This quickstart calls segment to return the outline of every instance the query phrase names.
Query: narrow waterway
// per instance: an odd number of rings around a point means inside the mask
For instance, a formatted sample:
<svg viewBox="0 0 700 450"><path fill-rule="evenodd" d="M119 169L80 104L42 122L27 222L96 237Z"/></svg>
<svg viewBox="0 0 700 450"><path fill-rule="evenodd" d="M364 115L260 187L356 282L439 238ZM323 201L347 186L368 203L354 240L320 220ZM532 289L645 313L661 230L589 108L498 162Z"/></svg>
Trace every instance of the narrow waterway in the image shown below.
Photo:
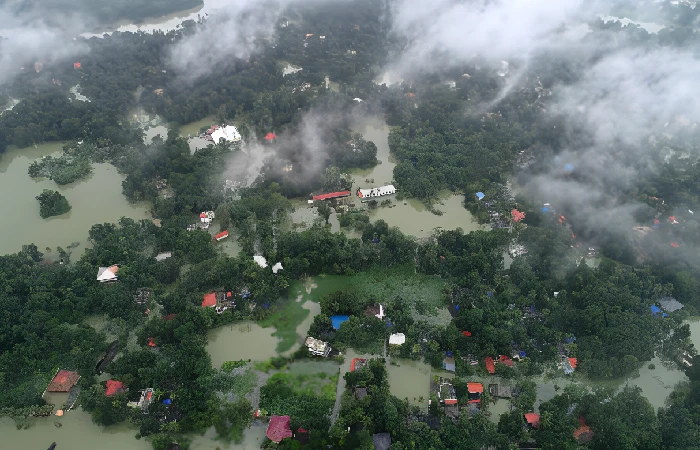
<svg viewBox="0 0 700 450"><path fill-rule="evenodd" d="M403 233L418 237L428 237L434 229L439 228L451 230L461 227L465 233L486 228L474 221L470 212L463 207L463 195L446 192L434 207L444 214L437 215L426 209L425 205L416 199L406 199L398 202L395 195L386 196L378 200L380 202L388 198L392 203L390 207L379 207L368 211L372 221L381 219L391 226L398 226ZM358 188L378 187L393 182L393 172L396 162L390 153L388 140L389 128L381 119L376 119L357 125L353 130L362 134L365 140L374 142L377 147L377 158L381 163L369 170L353 170L354 183L352 189L353 200L358 208L365 206L355 194Z"/></svg>
<svg viewBox="0 0 700 450"><path fill-rule="evenodd" d="M50 258L52 254L46 251L47 246L55 253L56 246L61 246L65 249L73 243L77 243L76 253L81 254L87 243L88 233L92 225L100 223L116 223L122 217L129 217L135 219L145 219L150 217L147 203L130 204L122 193L122 183L124 179L111 164L94 164L92 174L89 178L66 185L60 186L48 179L32 179L28 174L28 167L32 161L43 156L61 151L63 142L40 144L36 148L12 149L0 156L0 192L13 194L0 196L0 209L6 212L0 218L0 229L6 233L7 238L0 241L0 255L21 251L22 245L33 243ZM57 190L66 197L72 208L68 213L43 220L39 214L39 205L36 197L45 189Z"/></svg>

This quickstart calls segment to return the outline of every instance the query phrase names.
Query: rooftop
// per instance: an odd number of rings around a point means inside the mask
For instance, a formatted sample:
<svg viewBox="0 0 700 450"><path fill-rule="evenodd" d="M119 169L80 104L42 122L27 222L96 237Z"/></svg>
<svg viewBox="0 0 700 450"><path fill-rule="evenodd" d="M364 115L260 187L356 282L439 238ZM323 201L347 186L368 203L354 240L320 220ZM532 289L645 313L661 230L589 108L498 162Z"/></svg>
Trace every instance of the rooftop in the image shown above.
<svg viewBox="0 0 700 450"><path fill-rule="evenodd" d="M271 416L269 424L266 432L266 436L273 442L278 443L283 439L292 437L293 434L290 427L290 416Z"/></svg>
<svg viewBox="0 0 700 450"><path fill-rule="evenodd" d="M111 379L107 381L106 386L105 396L112 396L122 392L125 392L126 390L124 387L122 382Z"/></svg>
<svg viewBox="0 0 700 450"><path fill-rule="evenodd" d="M391 437L389 433L375 433L372 438L373 439L373 443L375 450L388 450L391 445Z"/></svg>
<svg viewBox="0 0 700 450"><path fill-rule="evenodd" d="M67 392L77 383L81 376L76 372L69 371L65 370L60 370L54 377L48 386L46 390L49 392Z"/></svg>
<svg viewBox="0 0 700 450"><path fill-rule="evenodd" d="M350 191L346 190L345 191L341 191L329 193L322 194L313 196L312 199L313 201L330 199L347 197L351 195Z"/></svg>

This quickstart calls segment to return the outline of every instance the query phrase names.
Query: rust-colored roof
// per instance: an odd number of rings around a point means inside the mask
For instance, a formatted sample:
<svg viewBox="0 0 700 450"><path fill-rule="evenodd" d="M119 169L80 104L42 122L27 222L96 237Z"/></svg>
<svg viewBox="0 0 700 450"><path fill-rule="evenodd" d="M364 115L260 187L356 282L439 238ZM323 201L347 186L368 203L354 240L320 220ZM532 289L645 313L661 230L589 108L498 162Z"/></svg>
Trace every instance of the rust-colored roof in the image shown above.
<svg viewBox="0 0 700 450"><path fill-rule="evenodd" d="M292 437L293 434L290 428L290 416L272 416L271 418L266 432L266 436L273 442L278 443L283 439Z"/></svg>
<svg viewBox="0 0 700 450"><path fill-rule="evenodd" d="M125 391L125 389L122 382L114 380L108 380L106 383L106 387L105 396L112 396Z"/></svg>
<svg viewBox="0 0 700 450"><path fill-rule="evenodd" d="M495 365L492 357L488 357L486 358L485 359L485 365L487 370L489 374L494 374L495 372Z"/></svg>
<svg viewBox="0 0 700 450"><path fill-rule="evenodd" d="M77 372L73 372L65 370L60 370L54 377L48 386L47 389L48 392L67 392L77 383L80 378L80 376Z"/></svg>
<svg viewBox="0 0 700 450"><path fill-rule="evenodd" d="M570 364L573 369L576 369L577 365L577 358L568 358Z"/></svg>
<svg viewBox="0 0 700 450"><path fill-rule="evenodd" d="M529 425L530 424L533 428L535 428L539 427L540 420L540 416L538 414L534 413L525 413L524 415L525 419Z"/></svg>
<svg viewBox="0 0 700 450"><path fill-rule="evenodd" d="M351 195L350 191L346 190L345 191L341 191L329 193L322 194L313 196L312 199L313 201L331 199L338 198L347 197Z"/></svg>
<svg viewBox="0 0 700 450"><path fill-rule="evenodd" d="M212 307L216 306L216 294L212 292L212 293L205 294L203 299L202 306L203 307Z"/></svg>
<svg viewBox="0 0 700 450"><path fill-rule="evenodd" d="M470 393L483 393L484 388L482 383L470 382L467 383L468 391Z"/></svg>

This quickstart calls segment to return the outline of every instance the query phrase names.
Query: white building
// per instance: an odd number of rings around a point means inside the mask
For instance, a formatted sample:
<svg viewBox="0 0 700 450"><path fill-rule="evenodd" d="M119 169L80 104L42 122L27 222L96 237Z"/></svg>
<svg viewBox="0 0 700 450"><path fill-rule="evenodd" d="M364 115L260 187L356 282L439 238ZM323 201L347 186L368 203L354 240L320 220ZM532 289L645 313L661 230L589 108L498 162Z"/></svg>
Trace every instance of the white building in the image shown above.
<svg viewBox="0 0 700 450"><path fill-rule="evenodd" d="M241 136L239 132L235 126L224 126L214 131L211 135L214 143L218 143L222 138L228 142L238 142L241 140Z"/></svg>
<svg viewBox="0 0 700 450"><path fill-rule="evenodd" d="M116 274L120 268L116 265L108 267L99 267L97 277L97 281L102 283L114 281L117 281L117 276Z"/></svg>
<svg viewBox="0 0 700 450"><path fill-rule="evenodd" d="M307 337L305 344L313 355L326 357L330 354L331 350L331 346L326 342L316 339L312 337Z"/></svg>
<svg viewBox="0 0 700 450"><path fill-rule="evenodd" d="M392 345L401 345L405 343L406 339L405 335L402 333L396 333L389 336L389 344Z"/></svg>
<svg viewBox="0 0 700 450"><path fill-rule="evenodd" d="M368 198L377 197L394 194L396 193L396 189L392 184L384 186L378 187L377 188L363 189L359 188L357 191L357 196L360 198Z"/></svg>

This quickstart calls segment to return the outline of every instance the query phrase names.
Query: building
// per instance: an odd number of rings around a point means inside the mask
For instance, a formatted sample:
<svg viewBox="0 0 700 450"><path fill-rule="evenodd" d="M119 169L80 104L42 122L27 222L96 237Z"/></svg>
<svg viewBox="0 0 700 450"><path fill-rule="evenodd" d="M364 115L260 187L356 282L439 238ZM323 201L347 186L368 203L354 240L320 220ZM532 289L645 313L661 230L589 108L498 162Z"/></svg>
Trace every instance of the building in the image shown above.
<svg viewBox="0 0 700 450"><path fill-rule="evenodd" d="M225 230L215 235L214 238L217 242L222 240L226 238L228 238L229 234L227 230Z"/></svg>
<svg viewBox="0 0 700 450"><path fill-rule="evenodd" d="M55 375L52 380L46 388L46 392L69 392L72 387L78 382L81 377L77 372L75 372L64 370L59 370Z"/></svg>
<svg viewBox="0 0 700 450"><path fill-rule="evenodd" d="M486 358L485 359L485 367L489 374L495 374L495 364L492 357L488 357Z"/></svg>
<svg viewBox="0 0 700 450"><path fill-rule="evenodd" d="M375 433L372 438L374 447L375 450L388 450L391 446L391 438L390 433Z"/></svg>
<svg viewBox="0 0 700 450"><path fill-rule="evenodd" d="M103 283L117 281L117 273L119 269L119 265L113 265L109 267L99 267L97 275L97 281Z"/></svg>
<svg viewBox="0 0 700 450"><path fill-rule="evenodd" d="M389 336L389 344L392 345L401 345L405 343L406 339L405 335L402 333L396 333Z"/></svg>
<svg viewBox="0 0 700 450"><path fill-rule="evenodd" d="M453 383L451 379L439 377L437 384L437 396L440 404L445 406L450 405L457 405L457 398Z"/></svg>
<svg viewBox="0 0 700 450"><path fill-rule="evenodd" d="M128 388L124 387L122 382L109 379L106 383L106 387L105 396L113 396L119 393L128 391Z"/></svg>
<svg viewBox="0 0 700 450"><path fill-rule="evenodd" d="M385 316L383 305L379 304L379 305L372 306L368 306L365 311L365 315L368 316L372 316L377 317L380 321L381 319L382 321Z"/></svg>
<svg viewBox="0 0 700 450"><path fill-rule="evenodd" d="M443 359L442 366L443 370L454 372L455 372L456 369L455 364L455 358L452 356L447 356Z"/></svg>
<svg viewBox="0 0 700 450"><path fill-rule="evenodd" d="M312 203L315 201L320 201L334 199L349 197L352 193L348 190L344 190L346 191L341 191L321 194L312 196L312 200L308 203Z"/></svg>
<svg viewBox="0 0 700 450"><path fill-rule="evenodd" d="M483 384L475 382L467 382L468 396L468 404L480 404L482 395L484 390Z"/></svg>
<svg viewBox="0 0 700 450"><path fill-rule="evenodd" d="M213 211L204 211L200 213L200 222L203 223L209 224L213 220L215 219L215 212Z"/></svg>
<svg viewBox="0 0 700 450"><path fill-rule="evenodd" d="M269 424L266 432L266 436L272 441L279 444L283 439L292 437L293 433L290 427L290 416L271 416Z"/></svg>
<svg viewBox="0 0 700 450"><path fill-rule="evenodd" d="M305 344L308 348L311 354L318 356L327 357L330 353L332 349L330 345L326 342L316 339L312 337L307 337Z"/></svg>
<svg viewBox="0 0 700 450"><path fill-rule="evenodd" d="M345 315L335 315L330 317L332 324L332 325L335 330L339 330L341 325L345 322L349 320L349 316Z"/></svg>
<svg viewBox="0 0 700 450"><path fill-rule="evenodd" d="M366 199L376 197L378 197L395 194L396 193L396 189L392 184L375 188L364 189L358 188L357 192L357 196L362 199Z"/></svg>
<svg viewBox="0 0 700 450"><path fill-rule="evenodd" d="M563 356L562 359L562 363L564 371L566 375L572 374L575 370L577 365L577 358L575 358Z"/></svg>
<svg viewBox="0 0 700 450"><path fill-rule="evenodd" d="M144 414L148 414L148 408L154 399L154 388L148 388L141 391L141 396L138 402L134 406L132 401L132 406L140 408Z"/></svg>
<svg viewBox="0 0 700 450"><path fill-rule="evenodd" d="M216 305L216 293L212 292L204 295L202 303L202 307L215 307Z"/></svg>
<svg viewBox="0 0 700 450"><path fill-rule="evenodd" d="M529 428L538 428L540 423L540 417L538 414L534 413L524 413L524 418Z"/></svg>
<svg viewBox="0 0 700 450"><path fill-rule="evenodd" d="M367 396L368 395L368 391L366 387L355 387L354 390L354 395L357 400L361 400Z"/></svg>
<svg viewBox="0 0 700 450"><path fill-rule="evenodd" d="M593 438L594 433L590 427L586 425L584 420L581 416L579 419L580 426L574 431L573 435L579 444L584 444L591 441Z"/></svg>
<svg viewBox="0 0 700 450"><path fill-rule="evenodd" d="M676 300L675 298L671 297L664 297L659 300L659 303L664 310L670 313L682 309L684 305Z"/></svg>
<svg viewBox="0 0 700 450"><path fill-rule="evenodd" d="M155 258L158 261L164 261L164 260L169 258L172 257L172 252L170 251L166 252L161 252L156 255Z"/></svg>
<svg viewBox="0 0 700 450"><path fill-rule="evenodd" d="M494 384L489 384L489 393L492 397L497 398L512 398L512 389L510 386Z"/></svg>
<svg viewBox="0 0 700 450"><path fill-rule="evenodd" d="M350 369L351 372L358 370L362 370L368 363L367 359L357 358L353 358L351 362Z"/></svg>
<svg viewBox="0 0 700 450"><path fill-rule="evenodd" d="M227 142L238 142L241 140L241 136L239 132L235 126L225 126L214 130L211 134L214 143L219 143L220 139L223 139Z"/></svg>

